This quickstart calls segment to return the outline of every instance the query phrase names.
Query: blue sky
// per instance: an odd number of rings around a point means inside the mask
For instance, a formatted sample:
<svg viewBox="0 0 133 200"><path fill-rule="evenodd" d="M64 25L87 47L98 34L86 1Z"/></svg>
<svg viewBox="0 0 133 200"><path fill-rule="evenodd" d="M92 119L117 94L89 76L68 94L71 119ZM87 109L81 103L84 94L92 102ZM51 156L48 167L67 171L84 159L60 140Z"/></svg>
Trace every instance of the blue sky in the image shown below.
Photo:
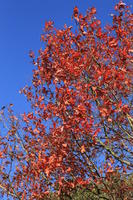
<svg viewBox="0 0 133 200"><path fill-rule="evenodd" d="M102 21L104 26L107 22L111 22L111 18L108 13L112 13L114 6L118 1L114 0L18 0L0 0L0 76L0 109L3 105L7 105L10 103L14 103L14 108L17 113L21 113L27 109L26 98L22 95L19 94L19 89L23 87L27 84L30 84L32 79L32 71L33 67L30 62L29 55L29 50L33 50L37 55L37 52L41 46L40 37L45 21L52 20L54 21L57 28L62 28L64 24L71 25L71 17L73 10L74 6L78 6L80 11L80 12L84 13L88 7L95 6L99 12L97 14ZM127 0L126 3L131 4L132 0Z"/></svg>

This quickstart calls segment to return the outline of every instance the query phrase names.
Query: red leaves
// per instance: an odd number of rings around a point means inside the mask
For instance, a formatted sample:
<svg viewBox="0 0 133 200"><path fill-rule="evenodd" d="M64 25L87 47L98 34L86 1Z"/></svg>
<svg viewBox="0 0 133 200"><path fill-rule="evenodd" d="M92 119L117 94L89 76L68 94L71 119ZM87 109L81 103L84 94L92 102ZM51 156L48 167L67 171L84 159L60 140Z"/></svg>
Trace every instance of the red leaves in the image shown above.
<svg viewBox="0 0 133 200"><path fill-rule="evenodd" d="M97 142L96 139L97 136L100 131L100 128L98 128L94 133L92 137L93 143L95 146Z"/></svg>
<svg viewBox="0 0 133 200"><path fill-rule="evenodd" d="M89 184L89 180L83 180L82 178L78 178L75 180L76 184L76 185L80 185L85 186Z"/></svg>
<svg viewBox="0 0 133 200"><path fill-rule="evenodd" d="M45 31L49 31L53 29L53 23L54 25L53 21L47 21L49 22L45 22ZM44 38L43 37L43 39L44 39Z"/></svg>
<svg viewBox="0 0 133 200"><path fill-rule="evenodd" d="M108 109L103 107L104 108L100 108L100 110L101 116L105 117L108 116Z"/></svg>
<svg viewBox="0 0 133 200"><path fill-rule="evenodd" d="M87 150L85 150L85 146L83 144L81 147L81 153L83 153Z"/></svg>
<svg viewBox="0 0 133 200"><path fill-rule="evenodd" d="M115 7L115 11L116 10L124 9L126 5L124 2L120 1Z"/></svg>
<svg viewBox="0 0 133 200"><path fill-rule="evenodd" d="M97 37L100 38L102 37L102 29L101 28L102 27L98 28L97 33Z"/></svg>
<svg viewBox="0 0 133 200"><path fill-rule="evenodd" d="M91 8L91 13L94 14L96 14L96 8L94 7Z"/></svg>
<svg viewBox="0 0 133 200"><path fill-rule="evenodd" d="M24 112L23 117L24 122L28 123L29 121L25 113Z"/></svg>
<svg viewBox="0 0 133 200"><path fill-rule="evenodd" d="M73 11L73 15L76 21L79 22L79 16L78 18L79 12L78 7L76 6Z"/></svg>
<svg viewBox="0 0 133 200"><path fill-rule="evenodd" d="M31 120L33 119L33 113L31 112L27 114L27 118Z"/></svg>
<svg viewBox="0 0 133 200"><path fill-rule="evenodd" d="M93 136L94 138L97 137L98 133L100 132L100 128L98 128L95 132Z"/></svg>
<svg viewBox="0 0 133 200"><path fill-rule="evenodd" d="M111 167L107 169L107 173L113 173L113 169Z"/></svg>
<svg viewBox="0 0 133 200"><path fill-rule="evenodd" d="M79 104L77 107L77 110L83 114L87 113L86 112L86 109L84 105Z"/></svg>
<svg viewBox="0 0 133 200"><path fill-rule="evenodd" d="M50 174L50 170L47 166L47 168L45 168L45 172L48 178Z"/></svg>
<svg viewBox="0 0 133 200"><path fill-rule="evenodd" d="M112 38L109 39L109 45L112 49L113 48L117 47L118 43L117 39L116 39L112 37Z"/></svg>
<svg viewBox="0 0 133 200"><path fill-rule="evenodd" d="M0 152L0 158L3 158L3 152Z"/></svg>
<svg viewBox="0 0 133 200"><path fill-rule="evenodd" d="M63 144L61 145L66 148L68 144L67 143L65 143Z"/></svg>
<svg viewBox="0 0 133 200"><path fill-rule="evenodd" d="M71 27L64 26L64 29L58 30L54 27L51 21L45 23L45 32L42 36L42 39L45 43L44 48L39 50L39 55L34 63L32 86L26 86L23 91L31 105L31 111L23 114L22 123L17 121L13 114L9 118L10 122L8 134L0 140L0 158L3 163L3 172L0 171L0 177L3 182L8 179L2 176L6 165L9 172L12 159L18 165L11 174L13 187L17 192L21 190L20 198L25 199L40 199L49 198L49 188L59 194L63 200L63 194L70 193L72 189L76 190L77 185L87 187L91 190L97 191L95 186L107 192L104 183L112 184L111 176L117 171L126 173L128 165L128 173L132 169L131 160L132 154L130 146L132 143L132 115L132 103L131 99L132 91L132 69L131 65L132 57L131 17L128 11L119 16L114 16L113 24L108 26L106 30L101 27L101 21L94 18L96 11L94 7L88 10L85 16L79 14L79 10L75 6L73 16L78 26L75 33L71 31ZM120 13L126 8L121 1L117 6L117 9ZM35 57L33 52L30 52L30 56L34 61ZM92 180L90 186L88 179ZM22 130L18 129L22 125Z"/></svg>
<svg viewBox="0 0 133 200"><path fill-rule="evenodd" d="M75 18L77 18L79 13L78 7L76 5L73 11L73 14Z"/></svg>

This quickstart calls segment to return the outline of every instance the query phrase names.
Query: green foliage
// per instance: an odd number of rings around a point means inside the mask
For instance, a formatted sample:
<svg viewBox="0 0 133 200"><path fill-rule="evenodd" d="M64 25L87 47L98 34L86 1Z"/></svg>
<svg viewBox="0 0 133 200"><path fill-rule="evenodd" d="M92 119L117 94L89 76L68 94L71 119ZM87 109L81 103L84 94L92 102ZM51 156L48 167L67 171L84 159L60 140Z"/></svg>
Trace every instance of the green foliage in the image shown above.
<svg viewBox="0 0 133 200"><path fill-rule="evenodd" d="M92 184L89 184L88 187L80 187L75 188L68 194L62 192L60 198L54 193L52 193L45 199L50 200L129 200L133 199L133 174L128 177L125 177L124 173L122 178L119 173L115 173L114 175L111 175L102 182L97 189L97 190L94 188L92 188ZM104 186L105 186L104 183L106 183L107 191L105 191Z"/></svg>

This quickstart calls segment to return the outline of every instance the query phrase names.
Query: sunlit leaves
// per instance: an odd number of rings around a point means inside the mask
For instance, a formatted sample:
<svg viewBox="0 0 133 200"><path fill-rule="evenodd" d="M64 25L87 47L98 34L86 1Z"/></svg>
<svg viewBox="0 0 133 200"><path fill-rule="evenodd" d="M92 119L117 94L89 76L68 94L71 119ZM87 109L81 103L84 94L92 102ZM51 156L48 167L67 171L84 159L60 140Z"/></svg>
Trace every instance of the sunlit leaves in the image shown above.
<svg viewBox="0 0 133 200"><path fill-rule="evenodd" d="M31 51L30 56L33 61L34 67L33 73L32 86L26 86L22 91L31 105L31 111L22 113L22 119L21 123L10 111L8 135L2 138L1 143L0 155L1 165L0 179L6 192L10 182L13 186L9 188L9 192L19 199L37 199L50 198L50 192L54 192L58 196L63 199L64 194L70 195L71 191L79 187L86 188L90 187L90 191L94 191L99 199L100 192L104 192L105 196L112 193L113 178L120 173L131 173L132 167L132 131L133 127L132 106L132 73L132 54L131 15L124 3L120 2L115 8L119 13L113 16L113 24L107 26L104 30L101 25L101 21L96 18L96 9L93 7L87 10L86 14L83 16L77 7L74 8L73 15L74 21L76 21L77 30L75 33L72 25L68 27L65 25L63 29L56 29L51 21L45 23L44 33L41 35L41 39L45 44L45 48L38 51L38 56L35 60L35 54ZM115 199L111 196L108 198ZM15 164L15 168L11 167Z"/></svg>

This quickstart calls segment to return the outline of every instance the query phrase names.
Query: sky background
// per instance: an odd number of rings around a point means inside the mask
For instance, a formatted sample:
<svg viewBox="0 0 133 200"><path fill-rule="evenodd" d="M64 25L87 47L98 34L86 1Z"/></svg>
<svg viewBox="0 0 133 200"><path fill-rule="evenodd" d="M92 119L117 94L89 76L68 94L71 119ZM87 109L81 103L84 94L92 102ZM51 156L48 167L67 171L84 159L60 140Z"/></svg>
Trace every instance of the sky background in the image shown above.
<svg viewBox="0 0 133 200"><path fill-rule="evenodd" d="M88 7L95 6L97 9L97 17L102 20L103 26L108 22L111 22L111 17L108 15L113 12L114 6L118 1L114 0L0 0L0 108L5 105L6 106L11 103L15 104L14 105L14 109L18 114L23 112L29 108L26 102L24 95L19 94L19 90L25 86L26 84L30 85L32 78L32 71L33 67L30 60L29 55L29 50L33 50L36 54L41 46L40 37L44 27L45 21L51 20L55 22L55 28L63 28L64 23L69 26L73 23L71 19L74 7L78 5L80 12L84 13ZM131 6L132 0L126 0L125 2Z"/></svg>

